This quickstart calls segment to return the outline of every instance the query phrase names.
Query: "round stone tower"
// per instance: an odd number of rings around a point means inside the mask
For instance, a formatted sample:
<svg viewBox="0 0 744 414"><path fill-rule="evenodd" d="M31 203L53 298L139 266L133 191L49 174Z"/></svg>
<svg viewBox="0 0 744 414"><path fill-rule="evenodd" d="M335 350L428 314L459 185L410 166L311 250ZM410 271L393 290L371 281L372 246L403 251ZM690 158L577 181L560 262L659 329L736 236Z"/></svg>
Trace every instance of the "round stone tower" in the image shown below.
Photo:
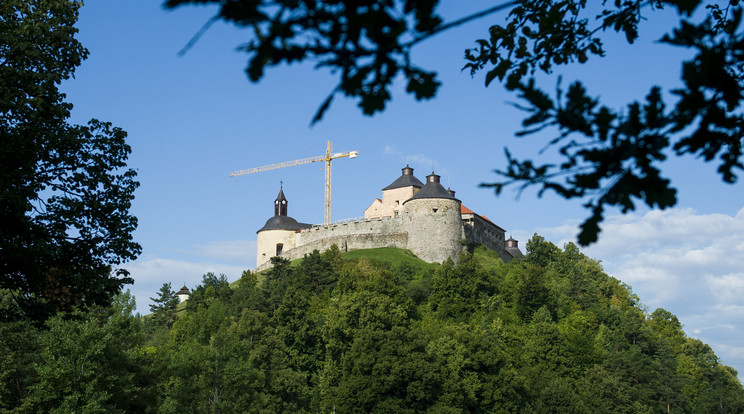
<svg viewBox="0 0 744 414"><path fill-rule="evenodd" d="M287 213L288 202L283 192L283 188L280 188L280 192L274 202L274 216L267 220L264 226L257 231L257 267L269 261L272 257L280 255L284 251L294 248L296 245L296 234L298 230L309 227L310 225L297 222L294 218L288 216Z"/></svg>
<svg viewBox="0 0 744 414"><path fill-rule="evenodd" d="M440 176L433 173L427 177L426 183L413 197L404 202L403 216L408 236L408 248L421 259L428 262L441 262L449 258L457 262L463 247L461 243L464 233L460 208L461 202L440 184Z"/></svg>

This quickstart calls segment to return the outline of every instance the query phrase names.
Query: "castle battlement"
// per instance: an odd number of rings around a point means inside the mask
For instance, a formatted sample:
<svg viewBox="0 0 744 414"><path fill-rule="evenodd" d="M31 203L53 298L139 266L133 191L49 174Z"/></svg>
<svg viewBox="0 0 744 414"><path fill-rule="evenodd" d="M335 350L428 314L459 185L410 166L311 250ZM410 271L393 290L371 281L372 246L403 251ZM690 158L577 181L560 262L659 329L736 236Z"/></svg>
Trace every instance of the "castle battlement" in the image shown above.
<svg viewBox="0 0 744 414"><path fill-rule="evenodd" d="M275 201L275 214L258 233L257 250L257 272L271 267L270 257L278 256L292 260L301 258L315 250L325 251L335 244L342 251L387 247L408 249L421 259L428 262L441 262L450 259L457 261L463 249L463 241L480 243L495 251L506 261L522 254L516 247L505 250L505 231L485 217L476 214L454 197L454 191L444 189L439 182L439 176L432 174L428 176L426 186L413 176L413 169L406 166L401 177L383 189L383 198L375 200L365 212L365 217L326 225L313 225L301 223L287 216L287 201L282 190Z"/></svg>
<svg viewBox="0 0 744 414"><path fill-rule="evenodd" d="M327 225L321 224L316 224L311 226L311 227L298 230L299 233L303 233L315 231L331 229L342 226L353 225L374 221L379 221L395 219L392 217L378 217L372 218L356 217L358 218L347 219L341 220Z"/></svg>

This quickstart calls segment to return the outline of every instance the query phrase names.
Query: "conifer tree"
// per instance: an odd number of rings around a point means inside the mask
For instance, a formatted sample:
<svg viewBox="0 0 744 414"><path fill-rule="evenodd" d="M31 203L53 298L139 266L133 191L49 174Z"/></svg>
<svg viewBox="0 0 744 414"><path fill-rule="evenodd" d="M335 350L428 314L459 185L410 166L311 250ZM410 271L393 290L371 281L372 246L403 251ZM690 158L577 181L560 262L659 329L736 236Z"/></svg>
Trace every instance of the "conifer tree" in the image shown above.
<svg viewBox="0 0 744 414"><path fill-rule="evenodd" d="M169 282L163 284L159 291L159 294L157 298L150 298L154 303L149 306L152 313L154 322L159 325L166 325L170 327L174 323L175 311L176 308L179 303L179 299L175 291L172 290L171 283Z"/></svg>

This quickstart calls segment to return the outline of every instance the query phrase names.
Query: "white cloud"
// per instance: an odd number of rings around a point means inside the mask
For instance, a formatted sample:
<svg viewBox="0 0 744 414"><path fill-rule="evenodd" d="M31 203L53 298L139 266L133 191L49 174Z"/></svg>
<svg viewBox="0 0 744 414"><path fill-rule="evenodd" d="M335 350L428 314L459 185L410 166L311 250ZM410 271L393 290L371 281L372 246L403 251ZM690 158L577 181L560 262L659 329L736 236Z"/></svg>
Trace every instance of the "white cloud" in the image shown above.
<svg viewBox="0 0 744 414"><path fill-rule="evenodd" d="M428 172L429 169L441 169L439 163L425 154L404 154L401 150L394 146L390 145L385 145L384 150L385 154L396 158L403 162L413 166L415 168Z"/></svg>
<svg viewBox="0 0 744 414"><path fill-rule="evenodd" d="M234 240L230 241L218 241L196 246L193 253L201 257L216 260L239 263L246 262L251 263L255 263L256 253L256 240Z"/></svg>
<svg viewBox="0 0 744 414"><path fill-rule="evenodd" d="M744 256L744 207L733 216L722 214L699 214L688 208L675 208L662 211L654 210L646 213L609 216L602 225L599 242L582 250L589 256L600 260L608 274L616 277L631 286L651 311L658 307L663 307L678 316L687 334L698 338L711 345L725 364L732 366L744 375L744 348L740 347L744 339L744 274L741 269ZM573 241L578 233L578 222L568 222L556 227L535 229L537 233L561 246L568 241Z"/></svg>
<svg viewBox="0 0 744 414"><path fill-rule="evenodd" d="M231 241L217 241L195 246L191 250L183 252L175 252L182 258L145 256L124 266L135 281L133 285L126 286L135 297L137 305L137 311L143 314L149 313L150 297L155 297L162 284L170 282L174 290L178 290L183 284L192 289L201 283L202 276L208 272L226 275L229 281L234 281L238 279L244 270L255 268L256 240L233 240Z"/></svg>
<svg viewBox="0 0 744 414"><path fill-rule="evenodd" d="M710 290L717 296L719 301L723 303L733 303L741 301L744 296L744 273L740 272L741 273L732 273L719 276L707 275L707 280Z"/></svg>
<svg viewBox="0 0 744 414"><path fill-rule="evenodd" d="M720 347L724 353L740 360L744 360L744 347L738 346L732 346L721 344ZM739 370L740 377L744 373Z"/></svg>

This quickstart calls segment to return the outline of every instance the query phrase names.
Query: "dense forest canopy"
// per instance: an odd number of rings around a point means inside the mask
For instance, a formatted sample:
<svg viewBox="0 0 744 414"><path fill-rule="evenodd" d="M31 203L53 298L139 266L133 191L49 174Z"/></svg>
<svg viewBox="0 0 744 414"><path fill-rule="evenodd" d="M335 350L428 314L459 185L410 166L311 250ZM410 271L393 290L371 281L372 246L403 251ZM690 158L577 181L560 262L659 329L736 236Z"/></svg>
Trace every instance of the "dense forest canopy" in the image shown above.
<svg viewBox="0 0 744 414"><path fill-rule="evenodd" d="M473 245L456 263L426 264L404 250L384 249L342 254L335 248L321 254L316 251L293 263L275 257L273 269L259 274L247 272L231 285L225 277L208 273L186 303L175 306L168 283L160 290L153 314L144 317L132 316L133 302L128 294L121 295L112 307L55 316L40 330L21 324L2 324L0 371L0 412L226 412L287 413L316 412L359 413L423 412L588 413L744 413L744 390L733 369L722 364L708 345L686 335L677 317L662 308L649 312L626 285L604 273L600 265L569 243L562 249L536 235L527 243L525 259L505 264L492 251Z"/></svg>

